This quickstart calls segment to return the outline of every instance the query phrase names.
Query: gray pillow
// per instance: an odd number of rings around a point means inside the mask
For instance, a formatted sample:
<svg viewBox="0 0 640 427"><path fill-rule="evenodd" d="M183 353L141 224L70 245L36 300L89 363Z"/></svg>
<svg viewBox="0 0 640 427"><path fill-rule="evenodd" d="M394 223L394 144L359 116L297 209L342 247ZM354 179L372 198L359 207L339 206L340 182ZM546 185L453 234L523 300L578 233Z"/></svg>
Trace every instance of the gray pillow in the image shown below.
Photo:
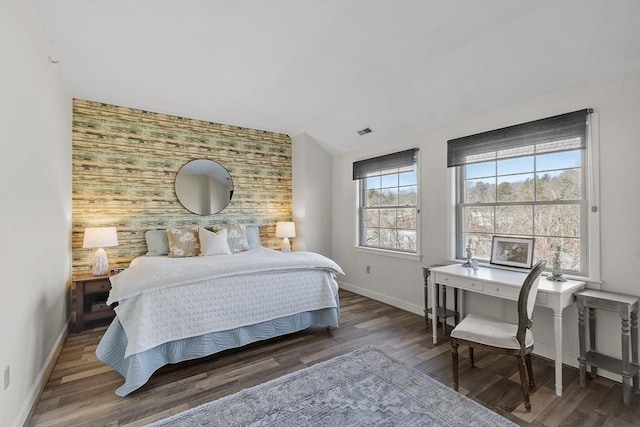
<svg viewBox="0 0 640 427"><path fill-rule="evenodd" d="M249 249L247 241L246 227L243 225L227 225L223 227L227 229L229 249L230 247L231 252L236 253L247 250Z"/></svg>
<svg viewBox="0 0 640 427"><path fill-rule="evenodd" d="M163 256L167 255L169 251L168 240L166 230L150 230L145 233L145 237L147 245L148 251L146 254L148 256Z"/></svg>
<svg viewBox="0 0 640 427"><path fill-rule="evenodd" d="M249 249L253 249L255 248L262 247L260 239L259 226L255 225L247 225L246 230L247 240Z"/></svg>

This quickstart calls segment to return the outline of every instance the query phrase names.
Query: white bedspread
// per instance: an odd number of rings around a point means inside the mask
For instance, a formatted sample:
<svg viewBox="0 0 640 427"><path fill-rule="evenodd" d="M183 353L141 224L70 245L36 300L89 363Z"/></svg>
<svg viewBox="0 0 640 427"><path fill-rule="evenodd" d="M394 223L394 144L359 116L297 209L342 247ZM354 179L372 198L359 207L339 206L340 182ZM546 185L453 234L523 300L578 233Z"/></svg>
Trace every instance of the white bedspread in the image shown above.
<svg viewBox="0 0 640 427"><path fill-rule="evenodd" d="M264 248L235 254L206 257L177 258L159 257L141 257L134 260L128 269L111 278L112 288L108 303L119 302L115 310L128 338L128 345L125 356L142 352L167 342L258 323L298 313L336 306L337 284L332 276L336 273L344 274L335 262L318 254L306 252L297 252L286 254Z"/></svg>

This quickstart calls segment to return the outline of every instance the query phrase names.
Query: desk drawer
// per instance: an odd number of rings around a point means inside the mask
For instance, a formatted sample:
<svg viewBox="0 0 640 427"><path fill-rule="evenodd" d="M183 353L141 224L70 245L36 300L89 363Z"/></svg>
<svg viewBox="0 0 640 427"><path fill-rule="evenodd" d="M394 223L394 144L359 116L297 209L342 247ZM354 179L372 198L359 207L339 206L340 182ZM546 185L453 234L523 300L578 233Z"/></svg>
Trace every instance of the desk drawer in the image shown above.
<svg viewBox="0 0 640 427"><path fill-rule="evenodd" d="M465 289L473 291L480 292L483 290L483 282L478 280L469 279L452 276L444 274L437 274L437 283L444 285L450 285L461 289Z"/></svg>
<svg viewBox="0 0 640 427"><path fill-rule="evenodd" d="M485 283L484 290L485 293L495 295L501 298L517 300L519 296L520 291L520 287L509 286L497 284L489 283Z"/></svg>
<svg viewBox="0 0 640 427"><path fill-rule="evenodd" d="M536 304L546 306L548 302L547 298L547 294L538 291L536 298Z"/></svg>

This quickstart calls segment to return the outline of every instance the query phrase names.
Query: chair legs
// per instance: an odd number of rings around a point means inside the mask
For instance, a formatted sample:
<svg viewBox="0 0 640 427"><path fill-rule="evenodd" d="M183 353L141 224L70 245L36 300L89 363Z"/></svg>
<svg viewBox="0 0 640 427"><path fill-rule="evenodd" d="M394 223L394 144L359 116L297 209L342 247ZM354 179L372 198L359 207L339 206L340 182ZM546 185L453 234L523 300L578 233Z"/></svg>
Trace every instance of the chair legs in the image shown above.
<svg viewBox="0 0 640 427"><path fill-rule="evenodd" d="M528 363L525 362L525 357L521 356L516 356L518 361L519 374L520 374L521 387L525 408L527 412L531 411L531 406L529 396L529 383L527 379L527 373L528 367Z"/></svg>
<svg viewBox="0 0 640 427"><path fill-rule="evenodd" d="M531 359L530 353L525 356L525 359L527 370L529 382L529 388L531 389L535 389L535 382L533 374Z"/></svg>
<svg viewBox="0 0 640 427"><path fill-rule="evenodd" d="M452 359L453 383L454 390L458 391L459 385L459 374L458 359L459 361L458 350L459 344L456 338L450 338ZM473 367L474 365L474 356L473 347L468 347L469 352L469 356L470 366Z"/></svg>
<svg viewBox="0 0 640 427"><path fill-rule="evenodd" d="M452 365L453 377L453 389L458 392L459 385L459 381L458 358L458 343L456 339L452 338L450 342L451 342Z"/></svg>
<svg viewBox="0 0 640 427"><path fill-rule="evenodd" d="M529 393L529 389L535 389L535 384L530 353L524 356L518 355L516 357L518 366L524 405L527 412L531 412L531 406ZM459 390L459 357L458 353L459 343L455 337L450 339L451 347L453 380L453 389L457 391ZM474 354L473 347L469 346L469 360L472 368L474 365Z"/></svg>

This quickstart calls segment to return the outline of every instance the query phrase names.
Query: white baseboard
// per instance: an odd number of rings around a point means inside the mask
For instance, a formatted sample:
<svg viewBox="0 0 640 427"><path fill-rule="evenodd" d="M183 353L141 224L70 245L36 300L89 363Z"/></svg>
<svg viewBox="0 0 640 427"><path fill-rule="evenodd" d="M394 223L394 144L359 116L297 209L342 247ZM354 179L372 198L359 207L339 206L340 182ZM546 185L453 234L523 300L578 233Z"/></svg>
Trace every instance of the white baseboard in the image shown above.
<svg viewBox="0 0 640 427"><path fill-rule="evenodd" d="M55 365L59 352L61 351L67 336L73 323L73 313L67 321L65 325L60 332L55 343L29 391L25 402L13 424L13 427L19 427L25 425L32 411L48 380L49 376Z"/></svg>
<svg viewBox="0 0 640 427"><path fill-rule="evenodd" d="M339 287L341 288L358 294L393 306L418 315L424 315L424 307L408 303L390 296L373 291L343 282L339 282Z"/></svg>
<svg viewBox="0 0 640 427"><path fill-rule="evenodd" d="M415 304L411 304L383 294L343 282L339 282L340 288L393 306L418 315L424 315L424 308ZM551 360L555 360L555 351L553 345L550 345L536 341L533 353ZM579 368L578 359L578 355L567 351L563 351L563 364L576 368ZM611 380L621 383L621 376L599 368L598 375ZM453 319L447 319L447 322L453 326Z"/></svg>

